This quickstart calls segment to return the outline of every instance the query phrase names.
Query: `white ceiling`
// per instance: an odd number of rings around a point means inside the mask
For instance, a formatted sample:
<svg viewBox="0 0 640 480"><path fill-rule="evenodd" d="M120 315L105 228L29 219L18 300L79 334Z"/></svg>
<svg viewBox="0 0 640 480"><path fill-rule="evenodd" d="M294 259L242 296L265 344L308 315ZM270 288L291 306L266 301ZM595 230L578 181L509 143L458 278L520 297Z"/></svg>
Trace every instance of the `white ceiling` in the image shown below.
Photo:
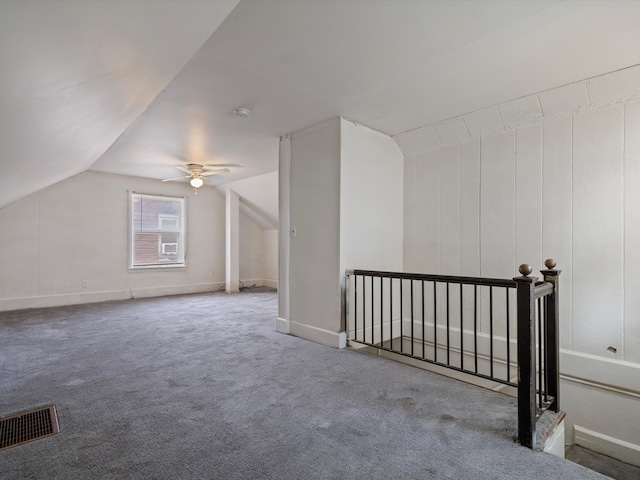
<svg viewBox="0 0 640 480"><path fill-rule="evenodd" d="M420 0L359 1L187 1L5 1L0 2L0 209L24 196L87 169L159 179L177 176L175 166L186 162L235 164L228 175L209 177L212 185L231 183L252 203L261 205L238 182L277 170L278 137L339 115L393 135L516 98L640 63L640 1L454 1ZM248 119L236 119L231 112L237 106L249 107L253 113Z"/></svg>

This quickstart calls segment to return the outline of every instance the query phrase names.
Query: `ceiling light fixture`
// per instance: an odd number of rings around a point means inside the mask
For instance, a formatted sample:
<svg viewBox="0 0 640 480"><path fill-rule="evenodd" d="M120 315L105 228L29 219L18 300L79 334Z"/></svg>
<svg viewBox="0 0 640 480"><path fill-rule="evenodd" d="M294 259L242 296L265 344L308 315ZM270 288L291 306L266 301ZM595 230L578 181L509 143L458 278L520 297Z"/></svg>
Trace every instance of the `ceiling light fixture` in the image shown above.
<svg viewBox="0 0 640 480"><path fill-rule="evenodd" d="M248 108L240 107L233 109L233 114L238 118L246 118L250 116L251 112Z"/></svg>
<svg viewBox="0 0 640 480"><path fill-rule="evenodd" d="M194 188L194 192L197 196L197 189L203 186L204 182L204 179L198 176L194 176L190 181L191 186Z"/></svg>

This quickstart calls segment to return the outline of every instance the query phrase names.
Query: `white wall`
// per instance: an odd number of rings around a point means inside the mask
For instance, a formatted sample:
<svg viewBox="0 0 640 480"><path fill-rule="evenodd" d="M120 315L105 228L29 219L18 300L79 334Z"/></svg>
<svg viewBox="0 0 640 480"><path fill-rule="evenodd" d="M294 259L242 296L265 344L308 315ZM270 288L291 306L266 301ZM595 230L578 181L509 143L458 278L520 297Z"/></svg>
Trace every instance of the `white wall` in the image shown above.
<svg viewBox="0 0 640 480"><path fill-rule="evenodd" d="M239 249L240 253L239 278L245 287L255 286L262 286L264 282L264 241L262 228L244 214L240 212L239 225Z"/></svg>
<svg viewBox="0 0 640 480"><path fill-rule="evenodd" d="M640 86L637 81L640 71L637 67L486 109L396 138L405 150L405 271L512 278L517 275L517 264L530 263L539 271L545 258L556 258L560 270L562 374L561 406L567 413L569 442L574 430L592 432L589 447L607 451L629 460L629 454L640 460L640 288L636 273L640 266ZM452 130L454 124L467 129L464 140L432 133ZM586 443L581 436L577 434L576 441Z"/></svg>
<svg viewBox="0 0 640 480"><path fill-rule="evenodd" d="M340 271L343 275L346 268L394 271L402 271L403 217L399 213L403 208L403 181L404 161L402 153L392 138L379 132L345 119L341 119L340 204Z"/></svg>
<svg viewBox="0 0 640 480"><path fill-rule="evenodd" d="M338 346L340 341L341 317L340 273L339 269L340 247L340 119L337 118L291 135L290 190L290 210L289 214L290 228L296 228L295 238L290 237L289 286L289 309L290 333L326 344Z"/></svg>
<svg viewBox="0 0 640 480"><path fill-rule="evenodd" d="M280 312L277 327L278 331L289 333L339 348L346 344L342 314L344 268L363 268L397 270L402 268L402 217L403 157L393 139L376 131L341 118L337 118L281 138L280 169L281 202L280 207Z"/></svg>
<svg viewBox="0 0 640 480"><path fill-rule="evenodd" d="M87 172L54 185L0 210L0 251L5 252L0 258L0 310L68 304L145 296L184 293L217 289L225 280L225 221L224 198L212 187L202 187L196 196L187 184L157 181L132 177ZM187 197L187 267L172 269L128 270L128 191ZM83 280L87 280L87 288L83 288Z"/></svg>
<svg viewBox="0 0 640 480"><path fill-rule="evenodd" d="M264 269L264 285L273 288L278 288L278 230L263 230L263 247Z"/></svg>

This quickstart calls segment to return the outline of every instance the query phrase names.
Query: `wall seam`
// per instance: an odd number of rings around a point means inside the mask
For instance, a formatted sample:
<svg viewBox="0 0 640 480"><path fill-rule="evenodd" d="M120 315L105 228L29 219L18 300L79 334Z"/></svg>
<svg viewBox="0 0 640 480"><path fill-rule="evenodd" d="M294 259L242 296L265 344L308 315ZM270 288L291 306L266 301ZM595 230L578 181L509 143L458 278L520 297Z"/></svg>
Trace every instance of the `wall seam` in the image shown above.
<svg viewBox="0 0 640 480"><path fill-rule="evenodd" d="M571 123L570 153L571 171L571 214L570 237L570 243L571 247L570 252L570 272L571 284L570 301L569 305L571 314L569 323L570 327L569 338L570 349L574 351L574 320L573 299L574 293L573 270L574 235L574 226L575 222L574 193L574 132L575 127L574 124L575 115L571 115L570 119Z"/></svg>
<svg viewBox="0 0 640 480"><path fill-rule="evenodd" d="M543 208L544 202L543 198L544 192L544 175L543 171L544 165L543 159L544 151L544 138L543 131L544 125L541 125L539 132L539 136L540 152L538 162L539 160L540 182L540 190L539 192L540 196L539 201L540 215L539 222L540 244L540 252L541 258L539 258L540 265L544 265L545 256L543 252L544 245L543 240L543 227L544 223L543 218Z"/></svg>
<svg viewBox="0 0 640 480"><path fill-rule="evenodd" d="M514 228L513 229L513 244L514 248L513 253L513 259L512 263L514 270L514 275L518 270L517 266L518 238L518 228L517 215L519 203L517 194L518 186L518 138L520 131L519 129L515 129L513 137L513 144L512 148L513 154L513 164L514 168L513 173L513 191L512 191L514 200L513 221Z"/></svg>
<svg viewBox="0 0 640 480"><path fill-rule="evenodd" d="M460 226L461 204L461 187L460 183L461 179L461 147L458 143L457 150L457 181L458 185L457 198L457 246L458 244L457 253L457 267L456 275L460 275L460 268L461 264L460 259L461 255L460 246Z"/></svg>
<svg viewBox="0 0 640 480"><path fill-rule="evenodd" d="M442 217L443 201L442 197L443 187L443 175L442 148L440 148L439 153L439 179L440 189L439 193L438 226L439 237L438 248L438 274L442 274Z"/></svg>
<svg viewBox="0 0 640 480"><path fill-rule="evenodd" d="M416 272L416 225L417 219L416 215L417 209L417 188L418 184L417 175L417 159L418 158L414 157L413 164L413 208L412 231L412 263L413 261L412 270Z"/></svg>
<svg viewBox="0 0 640 480"><path fill-rule="evenodd" d="M626 197L627 187L627 177L626 173L627 168L626 145L626 128L627 122L626 120L627 108L626 102L622 104L623 115L622 118L622 156L623 166L622 173L623 177L622 194L623 201L622 202L622 267L622 318L621 341L621 356L624 361L626 354L626 348L625 335L627 322L626 321L627 314L626 307L626 263L627 254L626 249L627 245L626 241L627 195Z"/></svg>
<svg viewBox="0 0 640 480"><path fill-rule="evenodd" d="M483 186L482 181L482 162L483 140L482 136L479 140L478 154L479 164L478 176L479 175L478 181L479 185L478 192L478 261L479 275L481 278L483 274L482 267L482 190Z"/></svg>
<svg viewBox="0 0 640 480"><path fill-rule="evenodd" d="M38 224L38 232L37 255L37 261L38 265L37 270L37 293L40 297L42 293L41 286L42 273L41 269L42 265L41 259L42 243L42 237L41 226L42 222L41 215L41 192L39 191L36 196L37 202L36 202L38 210L37 220Z"/></svg>

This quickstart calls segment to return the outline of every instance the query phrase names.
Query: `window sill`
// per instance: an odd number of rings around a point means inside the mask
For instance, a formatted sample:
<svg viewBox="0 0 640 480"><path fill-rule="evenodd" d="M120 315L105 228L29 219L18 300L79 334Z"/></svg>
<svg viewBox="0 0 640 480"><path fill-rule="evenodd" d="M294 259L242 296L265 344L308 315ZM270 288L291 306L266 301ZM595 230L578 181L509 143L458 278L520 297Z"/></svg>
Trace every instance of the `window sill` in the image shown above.
<svg viewBox="0 0 640 480"><path fill-rule="evenodd" d="M137 272L141 272L157 270L186 270L187 268L186 264L177 264L175 265L159 265L131 266L127 269L130 273Z"/></svg>

